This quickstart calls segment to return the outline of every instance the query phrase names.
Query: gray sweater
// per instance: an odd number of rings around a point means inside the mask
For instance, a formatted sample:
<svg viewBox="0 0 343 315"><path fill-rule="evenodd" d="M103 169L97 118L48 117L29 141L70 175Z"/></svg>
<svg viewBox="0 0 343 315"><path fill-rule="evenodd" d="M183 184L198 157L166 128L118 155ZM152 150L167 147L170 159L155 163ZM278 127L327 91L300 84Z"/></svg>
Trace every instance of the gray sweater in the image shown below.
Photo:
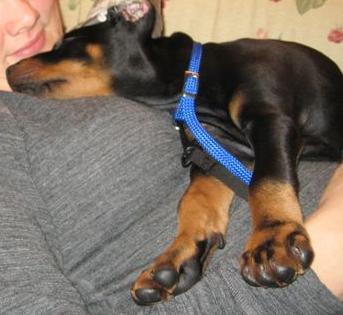
<svg viewBox="0 0 343 315"><path fill-rule="evenodd" d="M177 221L176 214L177 203L188 183L188 171L180 166L181 145L169 114L121 99L108 97L61 101L44 101L18 94L0 92L0 314L27 314L31 315L84 314L104 315L119 314L296 314L343 314L343 305L334 298L311 270L286 289L270 289L252 288L241 279L238 261L250 229L249 209L245 201L236 198L231 208L232 215L226 249L217 252L202 280L188 292L166 303L145 307L136 306L131 299L129 289L135 278L168 244L175 235ZM320 193L335 167L329 163L302 163L300 167L301 197L305 213L310 213L315 207Z"/></svg>

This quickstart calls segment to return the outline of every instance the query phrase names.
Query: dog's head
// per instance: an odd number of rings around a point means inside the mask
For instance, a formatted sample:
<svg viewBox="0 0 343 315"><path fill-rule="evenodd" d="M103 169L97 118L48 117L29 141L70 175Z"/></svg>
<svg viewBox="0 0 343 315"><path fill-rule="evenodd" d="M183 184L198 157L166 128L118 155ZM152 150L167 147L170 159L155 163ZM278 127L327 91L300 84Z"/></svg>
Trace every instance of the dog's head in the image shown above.
<svg viewBox="0 0 343 315"><path fill-rule="evenodd" d="M11 88L15 91L42 97L63 98L103 95L115 93L117 80L120 76L120 81L129 80L136 68L142 68L144 62L138 52L142 44L151 38L155 26L156 16L156 9L148 0L137 0L124 2L128 4L110 8L107 12L107 16L104 22L82 27L67 33L61 42L56 45L52 51L40 54L30 58L23 60L7 69L7 77Z"/></svg>

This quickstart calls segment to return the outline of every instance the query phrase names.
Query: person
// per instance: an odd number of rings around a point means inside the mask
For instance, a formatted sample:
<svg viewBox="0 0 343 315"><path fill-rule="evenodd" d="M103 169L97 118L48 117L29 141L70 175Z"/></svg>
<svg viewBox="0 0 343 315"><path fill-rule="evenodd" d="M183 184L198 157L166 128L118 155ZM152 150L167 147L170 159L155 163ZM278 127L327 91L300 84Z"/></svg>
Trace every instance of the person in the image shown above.
<svg viewBox="0 0 343 315"><path fill-rule="evenodd" d="M188 292L168 302L144 308L134 304L130 297L129 288L142 269L169 244L176 230L176 210L178 201L188 182L188 170L183 169L179 163L181 150L178 134L174 131L169 113L113 96L70 100L43 100L11 92L6 80L5 68L21 59L49 49L62 37L63 29L57 0L1 0L0 5L0 51L1 55L0 108L0 256L0 314L263 314L343 314L343 277L341 265L343 261L343 218L341 211L343 184L343 166L328 162L300 163L301 199L307 219L306 224L316 252L313 268L288 288L271 290L249 287L241 278L237 258L241 253L250 228L248 204L236 197L231 209L231 220L226 248L215 255L204 278ZM322 190L333 173L332 177L317 207L318 199Z"/></svg>
<svg viewBox="0 0 343 315"><path fill-rule="evenodd" d="M2 90L10 90L6 78L5 72L7 67L15 63L24 58L29 57L37 53L50 50L53 46L63 35L63 26L57 1L52 0L40 1L22 1L2 0L0 3L0 19L1 23L0 32L0 67L1 77L0 86Z"/></svg>

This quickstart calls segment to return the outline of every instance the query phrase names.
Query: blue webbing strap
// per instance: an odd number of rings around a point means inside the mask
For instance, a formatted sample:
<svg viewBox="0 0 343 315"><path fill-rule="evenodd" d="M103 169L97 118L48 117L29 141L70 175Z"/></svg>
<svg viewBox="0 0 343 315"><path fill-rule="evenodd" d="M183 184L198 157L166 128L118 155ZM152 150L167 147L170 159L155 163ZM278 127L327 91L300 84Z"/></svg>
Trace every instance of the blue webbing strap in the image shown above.
<svg viewBox="0 0 343 315"><path fill-rule="evenodd" d="M195 99L198 91L199 81L199 74L202 52L202 44L194 42L193 46L192 55L188 70L185 74L185 81L183 89L183 93L181 97L176 111L174 117L176 123L181 124L187 128L201 148L214 160L220 164L236 178L245 185L247 190L251 180L252 172L248 169L237 159L224 149L221 144L216 141L206 130L197 119L196 114L196 104Z"/></svg>

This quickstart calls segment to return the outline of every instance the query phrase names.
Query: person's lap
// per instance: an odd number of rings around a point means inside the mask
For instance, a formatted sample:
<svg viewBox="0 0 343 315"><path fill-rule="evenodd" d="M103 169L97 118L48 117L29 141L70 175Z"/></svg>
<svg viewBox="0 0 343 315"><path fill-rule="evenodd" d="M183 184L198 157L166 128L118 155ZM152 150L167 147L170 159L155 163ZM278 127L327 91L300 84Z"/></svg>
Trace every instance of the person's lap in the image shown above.
<svg viewBox="0 0 343 315"><path fill-rule="evenodd" d="M137 314L142 313L203 314L331 314L341 306L310 271L288 288L280 290L268 290L249 287L240 277L238 260L249 232L250 222L248 205L237 197L234 201L226 248L216 254L202 281L185 294L177 297L170 302L149 307L138 307L131 299L129 289L135 278L168 244L175 234L177 223L176 209L178 201L188 182L188 170L183 169L180 164L181 145L169 115L117 98L106 98L57 102L47 102L37 101L29 107L22 101L12 102L10 109L26 135L25 140L31 167L31 174L38 189L46 203L54 224L56 239L49 240L58 247L61 269L80 293L91 314ZM329 163L302 163L300 167L300 177L302 184L301 196L306 214L315 209L320 193L335 167Z"/></svg>

